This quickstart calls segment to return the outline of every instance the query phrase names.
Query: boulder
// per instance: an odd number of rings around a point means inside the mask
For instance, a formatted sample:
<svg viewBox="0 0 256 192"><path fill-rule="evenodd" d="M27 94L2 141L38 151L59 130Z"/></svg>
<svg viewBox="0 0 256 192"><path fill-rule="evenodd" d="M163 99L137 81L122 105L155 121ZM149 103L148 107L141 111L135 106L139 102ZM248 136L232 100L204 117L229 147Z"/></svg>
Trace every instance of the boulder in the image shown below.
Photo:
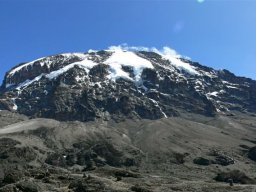
<svg viewBox="0 0 256 192"><path fill-rule="evenodd" d="M234 183L249 184L255 184L255 180L250 178L244 173L238 170L231 170L233 171L226 172L222 172L218 173L216 177L215 178L216 181L224 182L228 182L227 183L231 180L229 179L233 180Z"/></svg>
<svg viewBox="0 0 256 192"><path fill-rule="evenodd" d="M202 157L198 157L194 159L193 162L195 164L206 166L210 165L211 163L212 165L212 161L208 159Z"/></svg>

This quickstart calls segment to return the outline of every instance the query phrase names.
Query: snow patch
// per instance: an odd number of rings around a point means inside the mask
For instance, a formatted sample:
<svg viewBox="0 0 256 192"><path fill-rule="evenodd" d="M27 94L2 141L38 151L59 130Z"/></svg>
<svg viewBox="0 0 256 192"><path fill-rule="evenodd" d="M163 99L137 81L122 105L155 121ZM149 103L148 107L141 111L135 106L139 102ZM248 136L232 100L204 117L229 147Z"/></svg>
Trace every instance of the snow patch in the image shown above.
<svg viewBox="0 0 256 192"><path fill-rule="evenodd" d="M6 84L5 88L8 88L14 86L16 84Z"/></svg>
<svg viewBox="0 0 256 192"><path fill-rule="evenodd" d="M160 111L166 119L167 118L169 117L164 113L162 109L159 105L158 102L153 99L149 98L154 104L155 106L159 108Z"/></svg>
<svg viewBox="0 0 256 192"><path fill-rule="evenodd" d="M90 49L89 48L88 53L96 53L98 51L96 50Z"/></svg>
<svg viewBox="0 0 256 192"><path fill-rule="evenodd" d="M76 76L75 79L77 82L81 82L85 80L85 78L80 76Z"/></svg>
<svg viewBox="0 0 256 192"><path fill-rule="evenodd" d="M239 84L235 84L227 81L222 81L222 84L223 82L226 86L226 84L232 86L239 86Z"/></svg>
<svg viewBox="0 0 256 192"><path fill-rule="evenodd" d="M196 70L196 68L192 66L188 63L182 61L181 58L191 59L187 57L179 55L175 50L171 48L166 46L161 49L160 50L154 47L149 48L141 46L135 47L137 46L131 46L131 47L126 44L122 44L124 45L115 46L111 46L110 49L117 48L119 48L123 50L132 51L145 51L154 52L160 55L165 59L171 62L172 65L181 70L183 70L192 75L200 75Z"/></svg>
<svg viewBox="0 0 256 192"><path fill-rule="evenodd" d="M76 65L80 67L85 69L87 72L94 66L98 64L92 61L85 58L85 59L79 62L76 62L68 65L58 70L52 72L46 75L47 78L51 80L51 79L55 79L56 78L60 75L66 72L72 68Z"/></svg>
<svg viewBox="0 0 256 192"><path fill-rule="evenodd" d="M226 92L223 90L219 90L221 91L216 91L207 93L206 95L207 97L210 96L218 97L219 94L222 94Z"/></svg>
<svg viewBox="0 0 256 192"><path fill-rule="evenodd" d="M200 73L204 75L205 76L207 76L211 78L217 78L218 77L215 72L215 71L208 72L206 71L200 70Z"/></svg>
<svg viewBox="0 0 256 192"><path fill-rule="evenodd" d="M27 80L22 83L19 84L15 89L20 91L20 90L25 88L32 84L33 83L41 79L43 75L42 73L40 76L38 76L35 78L31 80Z"/></svg>
<svg viewBox="0 0 256 192"><path fill-rule="evenodd" d="M138 82L141 80L141 74L144 68L149 68L153 69L154 68L151 62L145 59L140 57L134 53L129 51L123 50L122 47L118 46L111 46L108 51L113 52L111 56L104 63L110 66L111 74L107 77L113 80L117 80L116 79L121 77L127 79L134 81L133 80L129 75L129 74L122 69L122 66L128 66L133 68L133 72L135 76L135 81Z"/></svg>
<svg viewBox="0 0 256 192"><path fill-rule="evenodd" d="M162 51L161 49L160 51L156 49L154 52L158 53L160 55L164 58L170 61L172 65L173 65L180 69L181 70L183 70L192 75L198 75L200 74L196 71L195 67L192 66L188 63L184 63L186 62L181 61L181 59L180 55L177 54L175 50L171 49L168 47L163 47Z"/></svg>
<svg viewBox="0 0 256 192"><path fill-rule="evenodd" d="M11 100L13 105L12 109L13 107L13 110L17 111L18 109L18 107L15 101L17 99L13 98Z"/></svg>
<svg viewBox="0 0 256 192"><path fill-rule="evenodd" d="M214 92L208 93L206 94L208 95L217 97L219 93L220 92L215 91Z"/></svg>
<svg viewBox="0 0 256 192"><path fill-rule="evenodd" d="M227 88L234 89L240 89L237 87L226 85Z"/></svg>
<svg viewBox="0 0 256 192"><path fill-rule="evenodd" d="M25 68L26 68L27 70L28 66L33 66L35 62L40 62L38 63L42 66L46 66L45 65L49 68L52 62L51 61L51 56L49 57L43 57L32 61L19 66L15 68L9 72L7 77L9 77L13 75L17 72ZM64 54L59 54L62 55L64 58L64 60L69 58L72 57L81 57L79 58L83 59L87 56L85 54L81 53L62 53Z"/></svg>
<svg viewBox="0 0 256 192"><path fill-rule="evenodd" d="M198 87L199 86L203 87L203 85L202 81L198 80L197 79L195 83Z"/></svg>
<svg viewBox="0 0 256 192"><path fill-rule="evenodd" d="M28 63L26 63L15 68L8 73L8 77L14 74L24 68L26 68L31 65L38 61L40 61L46 58L44 57L37 59L32 61ZM43 65L43 63L39 63L41 64L42 67Z"/></svg>
<svg viewBox="0 0 256 192"><path fill-rule="evenodd" d="M52 72L48 74L42 74L38 76L31 80L27 80L24 82L19 84L16 88L16 90L20 90L25 88L32 84L33 83L40 80L43 76L44 76L50 80L55 79L60 75L66 72L70 69L74 67L76 65L84 69L88 72L93 66L97 65L97 63L95 63L92 61L85 58L85 59L79 62L76 62L68 65L58 70Z"/></svg>

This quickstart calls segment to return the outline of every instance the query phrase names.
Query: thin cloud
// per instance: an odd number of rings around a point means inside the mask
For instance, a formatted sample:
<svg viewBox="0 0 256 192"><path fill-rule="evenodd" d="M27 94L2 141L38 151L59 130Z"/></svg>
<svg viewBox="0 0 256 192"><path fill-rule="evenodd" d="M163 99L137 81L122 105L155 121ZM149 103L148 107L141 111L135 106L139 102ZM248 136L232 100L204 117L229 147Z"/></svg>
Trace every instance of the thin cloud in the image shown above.
<svg viewBox="0 0 256 192"><path fill-rule="evenodd" d="M184 57L179 54L173 49L167 46L162 47L164 48L158 49L156 47L152 47L136 46L129 46L126 44L121 44L123 45L114 46L110 46L108 49L112 50L119 49L130 51L145 51L154 52L160 54L166 54L171 55L177 58L179 58Z"/></svg>

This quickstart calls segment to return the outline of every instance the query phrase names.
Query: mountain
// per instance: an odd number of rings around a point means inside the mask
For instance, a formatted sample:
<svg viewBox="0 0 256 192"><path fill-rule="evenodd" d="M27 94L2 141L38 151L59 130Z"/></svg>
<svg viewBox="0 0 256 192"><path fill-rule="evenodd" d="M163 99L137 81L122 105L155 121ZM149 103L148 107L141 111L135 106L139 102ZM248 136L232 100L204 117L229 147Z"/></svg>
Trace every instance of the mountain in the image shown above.
<svg viewBox="0 0 256 192"><path fill-rule="evenodd" d="M0 108L18 112L33 117L53 118L59 120L72 120L87 121L99 119L107 120L112 119L119 121L127 118L134 119L157 119L178 116L185 112L200 114L211 116L218 114L230 114L234 111L239 111L245 113L256 113L256 81L246 78L238 77L226 70L215 70L183 58L168 51L163 52L131 50L120 47L113 47L109 50L97 51L90 51L86 53L73 53L56 55L43 58L27 63L23 63L6 73L1 89Z"/></svg>
<svg viewBox="0 0 256 192"><path fill-rule="evenodd" d="M119 47L98 51L89 51L85 53L70 53L54 55L18 65L7 72L0 90L0 192L42 192L46 191L67 192L171 192L179 191L188 192L200 192L211 191L226 192L231 191L246 192L255 190L256 176L255 168L256 158L256 81L243 77L238 77L226 70L215 70L180 56L168 47L160 51L155 49ZM235 186L228 186L232 182Z"/></svg>

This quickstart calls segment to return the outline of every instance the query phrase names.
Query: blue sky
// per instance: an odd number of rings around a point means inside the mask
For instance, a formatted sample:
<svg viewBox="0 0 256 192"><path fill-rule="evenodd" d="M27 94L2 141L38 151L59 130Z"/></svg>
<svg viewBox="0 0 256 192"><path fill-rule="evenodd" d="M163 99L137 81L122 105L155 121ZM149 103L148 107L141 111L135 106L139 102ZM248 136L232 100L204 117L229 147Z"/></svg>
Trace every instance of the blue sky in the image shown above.
<svg viewBox="0 0 256 192"><path fill-rule="evenodd" d="M217 69L228 69L238 75L250 77L256 80L256 0L147 0L0 0L0 81L2 81L4 74L12 67L22 62L30 61L45 56L67 52L84 52L90 49L104 49L112 45L118 45L126 43L130 46L143 46L160 48L167 45L182 55L188 56L193 60Z"/></svg>

